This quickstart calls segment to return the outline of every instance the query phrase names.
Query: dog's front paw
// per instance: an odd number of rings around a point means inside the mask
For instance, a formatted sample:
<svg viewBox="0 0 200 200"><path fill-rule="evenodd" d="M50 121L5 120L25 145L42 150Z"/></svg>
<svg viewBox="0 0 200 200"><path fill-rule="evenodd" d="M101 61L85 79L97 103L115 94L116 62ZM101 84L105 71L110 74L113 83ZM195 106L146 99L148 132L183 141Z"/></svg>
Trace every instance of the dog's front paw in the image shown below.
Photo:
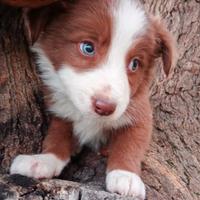
<svg viewBox="0 0 200 200"><path fill-rule="evenodd" d="M120 194L122 195L131 196L139 200L144 200L145 198L145 186L143 182L139 176L137 174L122 170L113 170L107 174L106 180L106 184L107 190L111 192Z"/></svg>
<svg viewBox="0 0 200 200"><path fill-rule="evenodd" d="M69 161L63 161L58 158L53 154L48 153L48 154L28 155L20 155L15 158L11 166L10 171L11 174L20 174L26 176L35 178L39 179L44 178L51 178L59 175L64 167L67 163Z"/></svg>

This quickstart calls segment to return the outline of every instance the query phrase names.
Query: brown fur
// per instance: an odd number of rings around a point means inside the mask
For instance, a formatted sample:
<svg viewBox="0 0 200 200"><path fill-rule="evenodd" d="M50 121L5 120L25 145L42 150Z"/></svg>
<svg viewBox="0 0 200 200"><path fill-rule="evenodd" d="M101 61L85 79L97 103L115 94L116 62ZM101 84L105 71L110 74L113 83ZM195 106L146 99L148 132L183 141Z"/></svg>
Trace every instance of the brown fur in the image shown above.
<svg viewBox="0 0 200 200"><path fill-rule="evenodd" d="M148 98L148 93L144 91L144 93L138 93L134 98L134 104L132 100L126 113L136 119L133 122L134 125L129 127L125 127L121 129L117 130L112 133L110 142L108 164L107 171L110 171L114 169L118 169L127 170L139 174L140 172L140 166L143 159L151 138L152 126L152 113L150 104Z"/></svg>
<svg viewBox="0 0 200 200"><path fill-rule="evenodd" d="M54 117L51 121L50 128L49 126L48 134L43 143L43 153L52 153L54 154L62 160L66 160L70 158L74 151L76 146L76 141L73 137L72 132L72 124L66 122L61 119Z"/></svg>
<svg viewBox="0 0 200 200"><path fill-rule="evenodd" d="M68 9L68 12L59 16L56 21L53 22L49 28L47 28L43 35L41 35L39 42L52 62L55 68L57 69L63 64L69 63L74 66L78 70L86 70L87 68L96 67L102 61L105 56L109 46L111 37L111 19L108 13L108 5L106 1L97 0L91 3L92 2L88 0L86 0L81 2L78 6L70 5ZM81 53L79 49L79 44L83 41L89 41L93 42L98 49L98 53L93 58L84 56ZM89 10L88 13L84 11ZM59 23L56 22L59 21ZM45 36L48 35L48 37Z"/></svg>

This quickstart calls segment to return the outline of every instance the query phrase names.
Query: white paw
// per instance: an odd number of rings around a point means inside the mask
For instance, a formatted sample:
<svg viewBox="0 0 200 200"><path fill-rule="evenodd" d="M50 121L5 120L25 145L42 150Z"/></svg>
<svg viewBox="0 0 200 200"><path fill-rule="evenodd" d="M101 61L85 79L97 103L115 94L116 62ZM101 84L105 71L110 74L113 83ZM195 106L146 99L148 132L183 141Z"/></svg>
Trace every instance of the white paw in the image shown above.
<svg viewBox="0 0 200 200"><path fill-rule="evenodd" d="M114 171L109 172L106 177L106 186L107 190L111 192L120 194L122 195L131 196L139 200L144 200L145 198L145 186L143 182L139 176L137 174L122 170L112 170Z"/></svg>
<svg viewBox="0 0 200 200"><path fill-rule="evenodd" d="M60 174L62 170L68 162L70 160L64 161L63 161L58 158L53 154L48 153L48 154L28 155L20 155L15 158L11 166L10 170L10 174L19 174L30 177L37 178L37 179L44 178L51 178Z"/></svg>

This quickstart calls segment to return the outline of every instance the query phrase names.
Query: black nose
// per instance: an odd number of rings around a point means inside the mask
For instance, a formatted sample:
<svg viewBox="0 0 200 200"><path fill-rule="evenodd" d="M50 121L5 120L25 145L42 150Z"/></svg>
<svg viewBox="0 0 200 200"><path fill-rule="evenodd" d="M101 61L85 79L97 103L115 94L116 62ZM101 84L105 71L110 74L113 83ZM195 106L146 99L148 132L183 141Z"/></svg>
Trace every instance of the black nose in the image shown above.
<svg viewBox="0 0 200 200"><path fill-rule="evenodd" d="M93 104L94 111L98 114L102 116L108 116L114 113L114 112L116 108L116 103L113 102L108 100L100 99L94 99Z"/></svg>

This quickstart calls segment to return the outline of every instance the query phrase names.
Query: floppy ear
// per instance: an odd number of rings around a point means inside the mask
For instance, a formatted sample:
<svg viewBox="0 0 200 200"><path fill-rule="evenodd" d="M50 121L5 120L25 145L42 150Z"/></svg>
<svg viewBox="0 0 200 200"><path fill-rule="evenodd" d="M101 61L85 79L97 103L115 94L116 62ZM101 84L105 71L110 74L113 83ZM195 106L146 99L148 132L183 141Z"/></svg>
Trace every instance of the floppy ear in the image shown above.
<svg viewBox="0 0 200 200"><path fill-rule="evenodd" d="M33 45L38 39L41 33L45 30L46 26L54 20L58 14L62 13L65 9L66 8L66 4L60 1L57 2L50 5L37 8L23 8L23 14L25 31L27 39L30 45Z"/></svg>
<svg viewBox="0 0 200 200"><path fill-rule="evenodd" d="M163 63L163 68L166 75L168 75L172 66L175 65L176 59L176 51L175 42L171 34L158 18L153 17L152 20L155 34L156 46L156 57L162 57Z"/></svg>

